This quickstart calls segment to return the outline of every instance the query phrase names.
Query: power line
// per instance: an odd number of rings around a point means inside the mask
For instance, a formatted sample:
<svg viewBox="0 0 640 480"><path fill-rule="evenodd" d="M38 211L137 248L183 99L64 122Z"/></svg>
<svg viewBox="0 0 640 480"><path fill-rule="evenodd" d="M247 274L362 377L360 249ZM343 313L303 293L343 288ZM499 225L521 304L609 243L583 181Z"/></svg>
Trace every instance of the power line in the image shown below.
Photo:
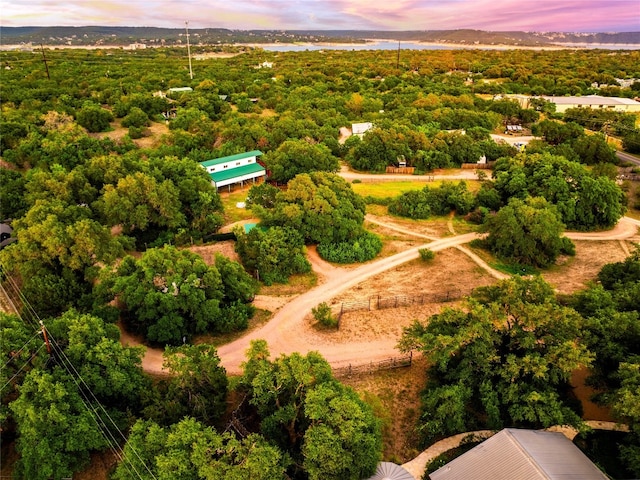
<svg viewBox="0 0 640 480"><path fill-rule="evenodd" d="M78 390L83 405L96 424L101 434L119 459L131 474L131 469L126 464L127 460L123 450L120 446L112 431L97 410L96 404L126 444L127 439L115 422L70 360L60 345L42 322L37 313L29 301L22 293L11 276L7 275L9 283L14 291L21 299L24 307L32 316L31 321L18 313L18 316L26 323L30 323L37 331L39 328L34 325L36 321L42 325L43 332L47 334L60 365L72 379ZM140 456L135 448L130 446L131 451L154 479L157 479L146 463ZM128 460L138 478L143 478L130 460ZM11 382L28 362L26 362L7 384ZM44 347L44 342L36 353ZM0 288L5 289L0 283ZM0 264L4 269L4 265Z"/></svg>

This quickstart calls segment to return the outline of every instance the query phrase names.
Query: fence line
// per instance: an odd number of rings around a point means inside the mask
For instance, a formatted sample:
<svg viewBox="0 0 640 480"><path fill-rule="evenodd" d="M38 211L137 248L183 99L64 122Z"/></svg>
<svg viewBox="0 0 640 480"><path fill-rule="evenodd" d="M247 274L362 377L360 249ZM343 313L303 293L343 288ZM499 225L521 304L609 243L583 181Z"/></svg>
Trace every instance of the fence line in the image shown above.
<svg viewBox="0 0 640 480"><path fill-rule="evenodd" d="M366 300L347 302L343 302L332 307L333 314L337 321L339 329L343 314L348 312L366 310L377 310L403 307L413 305L422 305L428 303L444 303L460 299L470 294L472 290L466 290L454 289L436 293L424 293L413 295L400 295L385 297L378 294L371 296Z"/></svg>
<svg viewBox="0 0 640 480"><path fill-rule="evenodd" d="M333 373L335 377L351 377L352 375L369 374L382 370L387 370L406 367L410 367L412 364L412 351L408 355L393 357L377 362L373 362L357 365L350 364L347 366L333 369Z"/></svg>

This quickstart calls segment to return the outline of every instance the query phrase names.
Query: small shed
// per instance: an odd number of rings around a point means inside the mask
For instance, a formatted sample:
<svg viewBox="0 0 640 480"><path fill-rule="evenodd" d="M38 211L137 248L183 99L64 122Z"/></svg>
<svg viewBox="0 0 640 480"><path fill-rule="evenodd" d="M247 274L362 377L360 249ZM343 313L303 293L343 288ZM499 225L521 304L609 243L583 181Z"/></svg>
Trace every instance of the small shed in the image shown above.
<svg viewBox="0 0 640 480"><path fill-rule="evenodd" d="M606 480L608 477L596 467L582 451L560 432L555 432L507 428L430 474L431 480L512 480L516 479L539 480Z"/></svg>
<svg viewBox="0 0 640 480"><path fill-rule="evenodd" d="M380 462L377 467L376 473L371 477L367 480L415 480L412 474L411 474L405 469L401 466L390 462Z"/></svg>

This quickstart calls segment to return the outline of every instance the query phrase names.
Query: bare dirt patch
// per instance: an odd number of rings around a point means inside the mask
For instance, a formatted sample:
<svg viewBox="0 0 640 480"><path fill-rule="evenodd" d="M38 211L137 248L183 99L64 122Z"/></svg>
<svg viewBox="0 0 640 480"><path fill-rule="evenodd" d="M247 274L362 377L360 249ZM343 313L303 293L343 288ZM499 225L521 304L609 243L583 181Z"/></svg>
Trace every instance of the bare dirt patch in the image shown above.
<svg viewBox="0 0 640 480"><path fill-rule="evenodd" d="M169 130L166 124L156 122L152 122L150 126L146 128L147 136L137 139L132 140L139 148L149 148L157 146L161 143L162 136L168 134ZM121 126L121 119L110 123L113 130L107 132L103 132L89 135L99 138L108 138L114 141L121 141L128 133L128 128Z"/></svg>
<svg viewBox="0 0 640 480"><path fill-rule="evenodd" d="M595 280L598 273L605 264L622 261L628 256L619 241L574 241L576 248L576 255L572 257L566 257L559 259L559 264L542 273L543 278L556 289L559 293L570 294L585 288L589 282Z"/></svg>
<svg viewBox="0 0 640 480"><path fill-rule="evenodd" d="M383 296L402 295L416 295L434 293L442 293L448 291L461 291L465 293L478 286L493 284L496 280L460 251L453 249L447 249L436 253L435 259L429 262L414 260L389 271L374 276L333 299L332 303L366 300L370 296L379 294Z"/></svg>
<svg viewBox="0 0 640 480"><path fill-rule="evenodd" d="M379 340L383 338L400 340L403 328L410 326L415 319L424 320L440 311L444 304L438 303L415 304L408 306L377 310L375 297L371 301L372 310L368 310L366 305L372 297L414 296L450 293L452 298L468 295L473 288L492 284L497 280L457 249L448 249L437 253L435 259L428 264L418 259L373 277L336 297L329 302L337 312L341 303L357 302L362 304L362 309L344 313L341 318L340 329L336 331L323 330L318 334L325 337L327 342L343 343ZM310 315L308 319L312 324L313 320Z"/></svg>
<svg viewBox="0 0 640 480"><path fill-rule="evenodd" d="M207 265L213 265L215 262L215 255L220 254L234 261L239 262L239 257L235 250L235 242L232 240L228 240L206 245L195 245L187 248L188 250L201 256Z"/></svg>

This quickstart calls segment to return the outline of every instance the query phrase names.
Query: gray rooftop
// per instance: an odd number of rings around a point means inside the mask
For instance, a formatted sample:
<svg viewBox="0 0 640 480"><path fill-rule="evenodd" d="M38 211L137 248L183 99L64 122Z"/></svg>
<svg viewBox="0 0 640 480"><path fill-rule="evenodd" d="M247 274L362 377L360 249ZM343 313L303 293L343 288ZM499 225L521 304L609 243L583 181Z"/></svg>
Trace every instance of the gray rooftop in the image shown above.
<svg viewBox="0 0 640 480"><path fill-rule="evenodd" d="M606 476L566 437L562 433L508 428L503 430L429 475L432 480L608 480Z"/></svg>

